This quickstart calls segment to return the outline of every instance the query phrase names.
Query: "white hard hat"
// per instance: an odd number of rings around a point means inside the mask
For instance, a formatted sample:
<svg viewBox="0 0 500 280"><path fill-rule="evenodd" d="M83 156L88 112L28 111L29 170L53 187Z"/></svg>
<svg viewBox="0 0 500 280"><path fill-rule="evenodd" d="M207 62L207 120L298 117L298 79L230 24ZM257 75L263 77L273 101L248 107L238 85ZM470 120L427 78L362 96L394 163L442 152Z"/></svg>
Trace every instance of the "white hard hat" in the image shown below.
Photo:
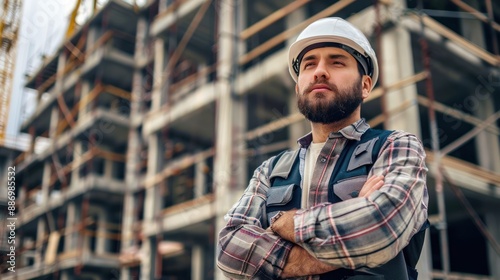
<svg viewBox="0 0 500 280"><path fill-rule="evenodd" d="M361 65L366 74L372 78L372 89L378 80L379 71L376 55L368 40L361 31L348 22L338 17L330 17L318 20L309 25L301 32L296 40L289 48L288 58L289 72L296 83L297 81L300 63L304 54L308 51L315 48L322 47L332 46L341 48L350 53Z"/></svg>

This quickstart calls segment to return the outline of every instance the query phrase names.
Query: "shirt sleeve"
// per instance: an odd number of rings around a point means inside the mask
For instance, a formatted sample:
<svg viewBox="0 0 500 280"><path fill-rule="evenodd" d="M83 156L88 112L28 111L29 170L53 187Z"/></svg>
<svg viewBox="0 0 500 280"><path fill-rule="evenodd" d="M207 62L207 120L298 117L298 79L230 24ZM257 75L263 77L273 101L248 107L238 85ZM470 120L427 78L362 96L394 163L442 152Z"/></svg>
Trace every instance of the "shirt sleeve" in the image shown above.
<svg viewBox="0 0 500 280"><path fill-rule="evenodd" d="M325 203L306 209L299 210L294 217L295 233L295 241L318 259L334 265L354 269L362 267L375 267L385 263L395 257L408 243L411 238L421 227L427 219L428 195L426 184L427 168L425 164L425 152L421 143L416 136L400 131L395 131L389 136L370 172L369 176L381 174L385 176L383 187L366 198L355 198L333 204Z"/></svg>
<svg viewBox="0 0 500 280"><path fill-rule="evenodd" d="M248 279L249 276L253 279L277 279L281 274L287 257L293 245L292 243L280 238L271 231L263 228L263 223L266 219L265 214L265 206L270 183L267 175L269 159L256 169L247 188L240 199L229 211L225 216L226 226L220 231L219 235L217 251L217 264L227 277L234 279Z"/></svg>

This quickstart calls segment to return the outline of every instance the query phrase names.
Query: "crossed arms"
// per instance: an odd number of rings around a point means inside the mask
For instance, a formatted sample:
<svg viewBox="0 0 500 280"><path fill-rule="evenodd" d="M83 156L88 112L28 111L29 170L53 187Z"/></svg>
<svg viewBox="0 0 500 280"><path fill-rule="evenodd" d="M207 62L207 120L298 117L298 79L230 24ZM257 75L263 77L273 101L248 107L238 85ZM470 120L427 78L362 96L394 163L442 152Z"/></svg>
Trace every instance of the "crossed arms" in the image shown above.
<svg viewBox="0 0 500 280"><path fill-rule="evenodd" d="M274 231L262 227L264 219L269 179L267 177L268 161L264 162L255 172L244 194L228 213L226 217L227 225L219 233L218 256L218 266L229 277L237 279L253 278L268 279L285 278L319 274L341 267L352 269L363 267L376 267L388 261L398 254L422 225L427 217L427 192L425 184L426 167L424 162L425 154L420 143L414 136L403 134L388 140L372 170L370 175L384 175L384 179L373 177L367 181L360 197L334 204L328 203L319 204L307 209L293 210L285 213L271 224Z"/></svg>

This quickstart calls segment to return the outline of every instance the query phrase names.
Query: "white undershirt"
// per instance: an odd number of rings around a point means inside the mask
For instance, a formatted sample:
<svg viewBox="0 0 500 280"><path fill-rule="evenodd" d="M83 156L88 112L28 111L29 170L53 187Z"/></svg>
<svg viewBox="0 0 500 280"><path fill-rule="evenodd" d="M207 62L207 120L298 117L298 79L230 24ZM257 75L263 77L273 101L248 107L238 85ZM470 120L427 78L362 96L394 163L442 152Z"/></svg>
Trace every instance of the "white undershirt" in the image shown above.
<svg viewBox="0 0 500 280"><path fill-rule="evenodd" d="M325 143L325 142L321 143L311 143L308 148L306 152L305 160L304 173L304 177L302 181L302 189L301 208L307 208L309 205L309 195L312 177L317 159Z"/></svg>

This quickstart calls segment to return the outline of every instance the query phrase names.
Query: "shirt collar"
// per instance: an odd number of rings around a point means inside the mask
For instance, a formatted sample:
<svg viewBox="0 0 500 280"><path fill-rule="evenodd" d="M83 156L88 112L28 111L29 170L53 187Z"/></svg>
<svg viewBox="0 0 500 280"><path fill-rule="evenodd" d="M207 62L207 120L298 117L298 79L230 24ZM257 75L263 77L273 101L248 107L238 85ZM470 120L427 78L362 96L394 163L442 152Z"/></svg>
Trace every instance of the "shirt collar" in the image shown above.
<svg viewBox="0 0 500 280"><path fill-rule="evenodd" d="M344 137L351 140L355 140L359 141L361 137L370 127L368 123L364 120L366 119L362 118L355 122L350 125L345 127L337 132L331 132L329 135L329 139L336 138ZM298 144L303 148L307 148L312 141L312 131L298 139Z"/></svg>

